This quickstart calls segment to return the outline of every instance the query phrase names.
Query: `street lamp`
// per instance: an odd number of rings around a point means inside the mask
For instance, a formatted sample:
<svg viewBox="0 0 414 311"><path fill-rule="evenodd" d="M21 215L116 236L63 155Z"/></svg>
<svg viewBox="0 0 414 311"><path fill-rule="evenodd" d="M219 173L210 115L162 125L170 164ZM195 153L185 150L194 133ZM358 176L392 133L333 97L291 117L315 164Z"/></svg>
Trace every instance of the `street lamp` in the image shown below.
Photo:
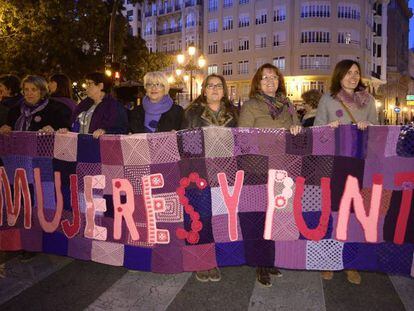
<svg viewBox="0 0 414 311"><path fill-rule="evenodd" d="M197 62L195 62L194 57L196 53L196 49L195 46L189 46L188 49L187 54L189 55L187 64L186 62L186 58L184 54L181 54L177 55L177 61L180 67L181 66L185 71L189 71L190 75L189 77L184 76L184 81L188 81L189 78L190 82L190 101L194 100L193 99L193 71L196 70L203 68L206 64L206 61L202 54L198 57ZM183 71L183 70L179 68L177 70L176 68L176 73L179 77Z"/></svg>

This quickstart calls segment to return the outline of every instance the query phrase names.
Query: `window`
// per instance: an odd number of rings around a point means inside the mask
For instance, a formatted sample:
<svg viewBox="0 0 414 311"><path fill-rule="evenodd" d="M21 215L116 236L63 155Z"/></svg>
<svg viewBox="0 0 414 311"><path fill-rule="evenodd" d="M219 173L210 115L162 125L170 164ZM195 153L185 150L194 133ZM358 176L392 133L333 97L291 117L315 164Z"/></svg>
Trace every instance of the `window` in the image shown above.
<svg viewBox="0 0 414 311"><path fill-rule="evenodd" d="M193 13L189 13L186 18L186 28L194 27L195 25L195 18Z"/></svg>
<svg viewBox="0 0 414 311"><path fill-rule="evenodd" d="M250 16L247 14L240 14L239 18L239 22L238 24L239 28L246 27L248 27L250 24Z"/></svg>
<svg viewBox="0 0 414 311"><path fill-rule="evenodd" d="M208 54L217 54L218 52L218 43L216 42L212 42L212 43L208 45Z"/></svg>
<svg viewBox="0 0 414 311"><path fill-rule="evenodd" d="M260 35L256 35L256 47L257 49L266 48L266 35L264 34L258 34Z"/></svg>
<svg viewBox="0 0 414 311"><path fill-rule="evenodd" d="M248 4L249 2L249 0L239 0L239 4L242 4L240 5L244 4Z"/></svg>
<svg viewBox="0 0 414 311"><path fill-rule="evenodd" d="M328 55L301 55L300 66L301 69L315 69L328 70L330 67L330 56Z"/></svg>
<svg viewBox="0 0 414 311"><path fill-rule="evenodd" d="M261 10L257 12L256 13L256 25L263 24L265 24L267 21L267 15L266 10Z"/></svg>
<svg viewBox="0 0 414 311"><path fill-rule="evenodd" d="M132 22L133 20L133 10L128 10L127 13L127 18L129 22Z"/></svg>
<svg viewBox="0 0 414 311"><path fill-rule="evenodd" d="M217 74L218 72L218 65L216 64L211 64L213 65L209 65L208 68L208 75L213 74Z"/></svg>
<svg viewBox="0 0 414 311"><path fill-rule="evenodd" d="M223 63L223 74L224 76L231 75L233 74L232 63L233 62L225 62L227 63Z"/></svg>
<svg viewBox="0 0 414 311"><path fill-rule="evenodd" d="M284 71L286 67L285 66L285 57L283 56L279 57L277 57L273 58L273 65L280 69L280 70Z"/></svg>
<svg viewBox="0 0 414 311"><path fill-rule="evenodd" d="M226 16L225 18L224 16L223 23L223 30L228 30L233 29L233 17L231 16Z"/></svg>
<svg viewBox="0 0 414 311"><path fill-rule="evenodd" d="M208 33L210 33L217 32L218 30L218 20L216 19L211 19L213 20L209 20L208 27Z"/></svg>
<svg viewBox="0 0 414 311"><path fill-rule="evenodd" d="M317 31L311 30L313 31L308 30L310 31L302 31L301 36L301 43L329 43L330 41L330 33L327 31Z"/></svg>
<svg viewBox="0 0 414 311"><path fill-rule="evenodd" d="M152 23L148 23L146 26L145 30L144 35L151 35L152 33Z"/></svg>
<svg viewBox="0 0 414 311"><path fill-rule="evenodd" d="M360 20L360 9L359 5L355 4L343 3L339 3L338 6L338 18L343 19L349 19Z"/></svg>
<svg viewBox="0 0 414 311"><path fill-rule="evenodd" d="M238 64L238 74L246 74L250 73L248 71L249 61L247 60L243 60L245 61L239 61Z"/></svg>
<svg viewBox="0 0 414 311"><path fill-rule="evenodd" d="M312 89L314 89L318 90L323 93L324 91L324 86L325 86L323 81L303 81L302 84L301 92L302 94Z"/></svg>
<svg viewBox="0 0 414 311"><path fill-rule="evenodd" d="M284 46L286 43L286 33L283 31L278 32L274 33L273 38L273 46L275 47L280 46Z"/></svg>
<svg viewBox="0 0 414 311"><path fill-rule="evenodd" d="M326 18L330 17L330 6L329 2L323 1L313 1L311 2L307 2L302 4L301 11L301 17L304 18Z"/></svg>
<svg viewBox="0 0 414 311"><path fill-rule="evenodd" d="M223 8L228 8L233 6L233 0L223 0Z"/></svg>
<svg viewBox="0 0 414 311"><path fill-rule="evenodd" d="M256 70L261 66L266 63L266 60L264 59L259 59L257 60L256 61Z"/></svg>
<svg viewBox="0 0 414 311"><path fill-rule="evenodd" d="M247 38L242 38L240 39L239 40L239 51L248 50L249 50L249 39Z"/></svg>
<svg viewBox="0 0 414 311"><path fill-rule="evenodd" d="M359 45L360 43L360 37L359 32L358 32L354 30L338 30L338 43L343 44L352 44Z"/></svg>
<svg viewBox="0 0 414 311"><path fill-rule="evenodd" d="M223 53L226 53L233 52L233 40L227 40L223 41Z"/></svg>
<svg viewBox="0 0 414 311"><path fill-rule="evenodd" d="M274 22L281 22L286 20L286 10L285 6L279 6L274 8Z"/></svg>
<svg viewBox="0 0 414 311"><path fill-rule="evenodd" d="M208 3L208 9L210 12L218 10L218 0L209 0Z"/></svg>

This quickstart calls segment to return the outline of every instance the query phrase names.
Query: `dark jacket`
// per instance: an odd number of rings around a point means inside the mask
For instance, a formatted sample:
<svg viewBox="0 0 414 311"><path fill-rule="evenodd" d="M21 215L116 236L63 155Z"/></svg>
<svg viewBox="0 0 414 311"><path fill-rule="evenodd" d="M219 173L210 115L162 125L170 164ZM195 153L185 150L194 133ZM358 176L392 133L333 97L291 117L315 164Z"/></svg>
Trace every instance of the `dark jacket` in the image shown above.
<svg viewBox="0 0 414 311"><path fill-rule="evenodd" d="M182 121L184 116L184 111L182 107L178 105L173 104L171 108L166 112L162 114L159 120L156 132L167 132L173 130L180 130ZM143 105L139 105L132 110L129 114L129 132L134 133L145 133L144 123L145 119L145 111Z"/></svg>
<svg viewBox="0 0 414 311"><path fill-rule="evenodd" d="M221 119L217 123L210 114L204 104L197 103L193 104L186 109L184 121L181 128L185 129L203 127L212 126L235 127L237 126L237 109L235 106L232 113L220 112L218 118Z"/></svg>
<svg viewBox="0 0 414 311"><path fill-rule="evenodd" d="M75 101L67 97L56 97L52 95L51 98L57 101L61 102L67 106L72 112L76 110L77 105Z"/></svg>
<svg viewBox="0 0 414 311"><path fill-rule="evenodd" d="M49 98L49 102L44 109L34 114L30 125L28 131L37 131L48 125L52 127L55 131L61 128L70 128L71 113L70 109L62 103ZM24 101L20 101L20 105L14 107L9 111L8 115L7 124L15 130L15 126L16 122L21 115L20 106L24 104Z"/></svg>
<svg viewBox="0 0 414 311"><path fill-rule="evenodd" d="M4 98L0 103L0 126L7 124L7 121L9 110L17 106L19 106L23 98L21 94L11 97Z"/></svg>
<svg viewBox="0 0 414 311"><path fill-rule="evenodd" d="M111 134L126 134L128 126L128 121L126 112L123 106L114 98L110 95L105 95L101 103L99 103L95 110L94 110L89 128L89 133L92 134L95 130L99 129L103 129L106 133ZM72 130L76 130L76 126L73 126L78 122L77 118L81 112L88 111L95 102L90 98L86 98L86 99L80 102L73 113L72 124Z"/></svg>

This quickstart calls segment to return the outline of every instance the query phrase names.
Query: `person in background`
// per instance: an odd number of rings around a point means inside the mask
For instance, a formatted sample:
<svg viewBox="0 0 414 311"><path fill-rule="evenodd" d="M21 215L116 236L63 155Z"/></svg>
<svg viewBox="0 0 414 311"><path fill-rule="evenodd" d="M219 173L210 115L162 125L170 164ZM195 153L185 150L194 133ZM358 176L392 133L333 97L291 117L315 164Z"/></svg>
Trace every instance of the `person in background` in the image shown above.
<svg viewBox="0 0 414 311"><path fill-rule="evenodd" d="M331 80L330 92L323 95L320 100L318 107L314 125L329 125L333 127L337 127L341 124L356 124L359 129L364 130L370 125L378 125L377 114L374 97L369 94L361 78L361 68L359 63L353 60L346 59L341 61L336 64Z"/></svg>
<svg viewBox="0 0 414 311"><path fill-rule="evenodd" d="M19 105L23 98L21 94L20 83L20 79L14 75L9 74L0 76L0 126L4 125L7 121L7 117L9 110Z"/></svg>
<svg viewBox="0 0 414 311"><path fill-rule="evenodd" d="M290 131L291 134L296 135L300 133L302 128L296 113L295 109L287 96L285 85L284 78L280 70L272 64L267 63L258 68L252 80L250 93L249 95L250 99L244 103L241 109L238 124L239 127L274 128L282 128ZM263 286L268 287L272 286L270 274L273 274L279 277L283 276L280 270L272 266L273 267L257 267L256 270L257 281Z"/></svg>
<svg viewBox="0 0 414 311"><path fill-rule="evenodd" d="M85 79L87 98L80 102L73 113L71 131L83 134L92 134L94 138L98 138L104 134L127 134L128 121L126 112L124 108L111 94L112 82L110 78L99 72L86 74ZM62 129L58 132L65 133L69 129Z"/></svg>
<svg viewBox="0 0 414 311"><path fill-rule="evenodd" d="M172 99L169 95L169 84L166 75L161 72L148 72L144 77L144 85L146 92L141 105L136 106L129 114L129 133L144 133L165 132L173 130L180 130L184 115L183 108L173 103Z"/></svg>
<svg viewBox="0 0 414 311"><path fill-rule="evenodd" d="M70 79L64 74L55 74L50 76L48 84L50 95L53 99L63 103L73 112L78 104L73 100L72 87Z"/></svg>
<svg viewBox="0 0 414 311"><path fill-rule="evenodd" d="M322 95L322 94L319 90L313 89L302 94L301 98L305 101L304 102L305 113L302 119L302 126L305 127L309 127L313 126L319 101Z"/></svg>
<svg viewBox="0 0 414 311"><path fill-rule="evenodd" d="M211 74L206 77L202 83L201 94L186 108L182 129L188 129L211 126L236 127L237 125L238 114L237 107L233 106L229 100L228 88L225 80L223 76L215 74ZM205 282L209 281L217 282L221 280L221 274L219 269L216 267L211 270L197 271L195 275L197 280L201 282Z"/></svg>
<svg viewBox="0 0 414 311"><path fill-rule="evenodd" d="M378 124L375 100L368 92L362 81L360 64L353 60L343 60L336 64L331 80L330 93L322 96L318 106L317 112L314 125L329 125L334 128L342 124L356 124L359 130L364 130L370 125L374 125ZM345 270L349 282L355 284L360 284L362 280L358 271L354 270ZM322 271L322 278L330 281L333 277L333 271Z"/></svg>

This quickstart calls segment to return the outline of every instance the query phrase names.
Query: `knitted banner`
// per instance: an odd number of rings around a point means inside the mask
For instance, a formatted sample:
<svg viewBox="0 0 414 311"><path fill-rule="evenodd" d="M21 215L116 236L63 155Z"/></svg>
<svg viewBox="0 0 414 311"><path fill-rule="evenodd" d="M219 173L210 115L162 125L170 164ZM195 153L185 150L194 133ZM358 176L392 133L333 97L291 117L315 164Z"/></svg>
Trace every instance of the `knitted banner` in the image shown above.
<svg viewBox="0 0 414 311"><path fill-rule="evenodd" d="M274 266L291 269L324 270L356 269L400 274L414 277L414 199L414 156L411 141L407 140L412 130L395 126L373 126L364 131L357 130L355 126L342 126L337 129L322 127L307 129L296 137L284 130L212 127L168 133L125 135L106 135L97 140L88 135L17 132L7 136L0 136L0 249L44 252L140 270L167 273L210 269L216 266L250 265L255 266Z"/></svg>

